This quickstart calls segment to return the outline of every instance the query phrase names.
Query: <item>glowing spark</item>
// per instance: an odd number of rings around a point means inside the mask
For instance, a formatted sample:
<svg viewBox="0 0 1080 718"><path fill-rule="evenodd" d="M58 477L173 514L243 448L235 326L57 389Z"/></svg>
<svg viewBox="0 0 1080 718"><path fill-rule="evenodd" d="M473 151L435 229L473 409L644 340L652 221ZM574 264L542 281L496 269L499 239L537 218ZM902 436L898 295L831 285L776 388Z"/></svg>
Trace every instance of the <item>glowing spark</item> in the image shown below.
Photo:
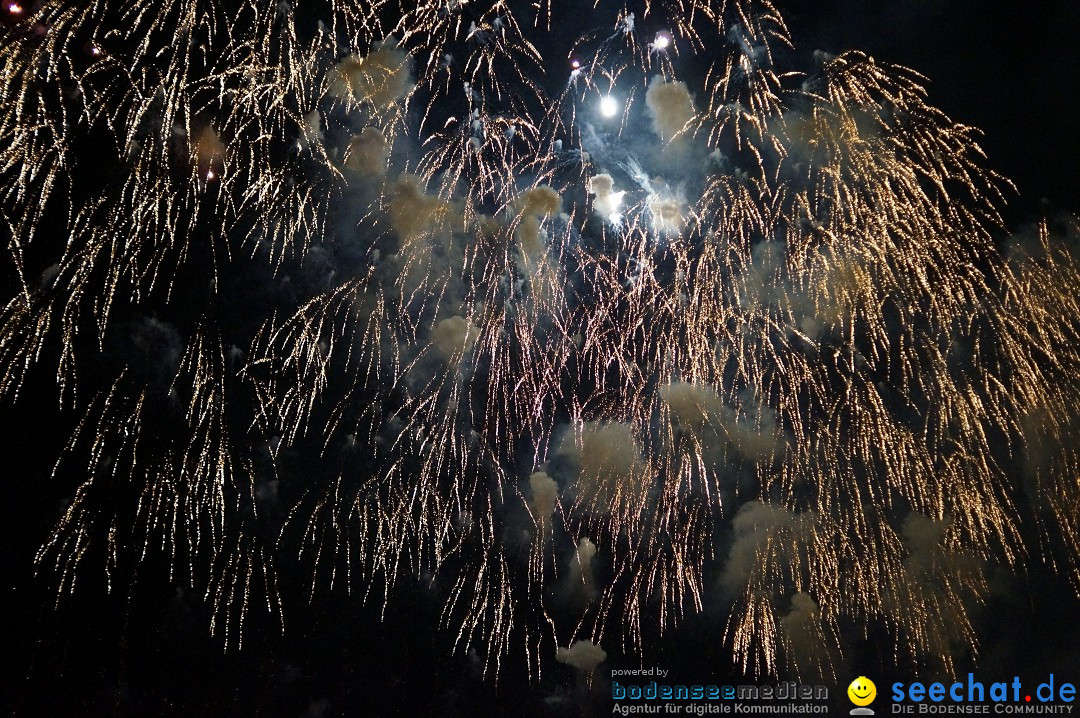
<svg viewBox="0 0 1080 718"><path fill-rule="evenodd" d="M609 118L615 117L619 112L619 104L617 100L609 94L601 98L600 105L600 112L604 117Z"/></svg>

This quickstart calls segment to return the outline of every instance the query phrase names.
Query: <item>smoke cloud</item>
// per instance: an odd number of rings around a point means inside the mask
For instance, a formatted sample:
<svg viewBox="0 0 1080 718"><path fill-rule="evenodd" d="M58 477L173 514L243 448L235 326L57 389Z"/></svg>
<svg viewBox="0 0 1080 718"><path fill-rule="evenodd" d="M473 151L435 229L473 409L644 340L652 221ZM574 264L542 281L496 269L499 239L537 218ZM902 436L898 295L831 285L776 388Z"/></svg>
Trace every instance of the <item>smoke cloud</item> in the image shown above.
<svg viewBox="0 0 1080 718"><path fill-rule="evenodd" d="M574 485L578 503L597 513L630 510L644 501L645 472L640 459L640 452L629 424L617 422L587 422L577 434L569 433L564 437L558 452L576 464L577 474Z"/></svg>
<svg viewBox="0 0 1080 718"><path fill-rule="evenodd" d="M841 659L834 647L837 643L835 633L824 625L818 603L809 594L799 591L792 596L790 611L779 620L778 625L780 642L784 650L786 663L789 671L803 680L835 681Z"/></svg>
<svg viewBox="0 0 1080 718"><path fill-rule="evenodd" d="M519 199L520 215L521 219L518 229L518 236L522 252L527 256L539 256L544 249L544 245L540 237L541 221L558 213L561 206L561 198L555 190L547 186L533 187L521 195Z"/></svg>
<svg viewBox="0 0 1080 718"><path fill-rule="evenodd" d="M686 83L679 81L668 82L657 76L652 80L646 93L646 103L652 122L654 131L663 141L668 142L685 129L695 115L693 100Z"/></svg>
<svg viewBox="0 0 1080 718"><path fill-rule="evenodd" d="M368 106L378 112L402 100L411 90L413 86L408 54L398 49L394 38L389 38L367 56L351 55L340 62L331 76L328 92L331 96L344 100L351 100Z"/></svg>
<svg viewBox="0 0 1080 718"><path fill-rule="evenodd" d="M608 657L606 652L591 641L576 641L568 648L557 648L556 660L585 672L591 672Z"/></svg>
<svg viewBox="0 0 1080 718"><path fill-rule="evenodd" d="M761 570L767 552L770 558L790 566L801 560L803 551L812 539L817 517L811 512L795 513L784 508L759 502L751 502L740 507L733 521L734 537L720 580L721 586L730 594L738 594L744 590L755 571Z"/></svg>
<svg viewBox="0 0 1080 718"><path fill-rule="evenodd" d="M461 358L470 351L479 334L479 330L465 318L460 316L452 316L438 322L433 329L431 336L433 345L444 359L451 360Z"/></svg>
<svg viewBox="0 0 1080 718"><path fill-rule="evenodd" d="M558 485L549 475L543 472L535 472L530 476L529 483L532 497L531 508L537 524L542 527L549 522L551 516L554 512L558 494Z"/></svg>
<svg viewBox="0 0 1080 718"><path fill-rule="evenodd" d="M349 169L365 175L382 176L386 174L390 151L389 145L380 129L370 126L364 128L360 134L353 136L348 145L345 154L345 166Z"/></svg>
<svg viewBox="0 0 1080 718"><path fill-rule="evenodd" d="M440 221L449 210L449 205L441 199L427 195L424 191L420 179L412 175L403 174L392 187L390 192L389 217L393 228L403 243L407 245L427 233L438 227Z"/></svg>
<svg viewBox="0 0 1080 718"><path fill-rule="evenodd" d="M614 191L614 180L610 174L602 173L591 178L588 183L588 192L594 196L593 207L594 212L605 220L613 223L618 221L622 202L625 191Z"/></svg>

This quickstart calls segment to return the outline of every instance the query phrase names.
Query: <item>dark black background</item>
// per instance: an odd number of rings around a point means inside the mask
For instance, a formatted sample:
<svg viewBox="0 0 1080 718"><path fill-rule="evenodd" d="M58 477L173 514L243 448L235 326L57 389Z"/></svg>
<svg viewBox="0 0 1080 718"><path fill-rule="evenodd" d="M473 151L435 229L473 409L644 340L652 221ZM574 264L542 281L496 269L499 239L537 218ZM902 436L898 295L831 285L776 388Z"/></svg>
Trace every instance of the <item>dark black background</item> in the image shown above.
<svg viewBox="0 0 1080 718"><path fill-rule="evenodd" d="M982 2L975 0L913 0L900 2L837 0L796 0L779 4L798 45L834 52L859 48L881 61L905 65L927 76L930 101L959 122L976 126L986 133L982 145L989 157L989 165L1015 182L1020 195L1011 199L1010 219L1018 222L1036 215L1044 198L1052 209L1076 211L1080 204L1080 136L1077 132L1080 96L1080 4L1067 2Z"/></svg>

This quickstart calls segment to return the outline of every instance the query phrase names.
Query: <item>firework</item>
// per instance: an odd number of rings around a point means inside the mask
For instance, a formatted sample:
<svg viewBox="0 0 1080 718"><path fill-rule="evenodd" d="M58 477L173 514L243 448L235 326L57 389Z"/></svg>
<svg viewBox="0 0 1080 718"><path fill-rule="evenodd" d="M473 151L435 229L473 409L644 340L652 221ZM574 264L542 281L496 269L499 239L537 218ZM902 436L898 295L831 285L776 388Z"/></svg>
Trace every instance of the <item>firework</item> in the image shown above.
<svg viewBox="0 0 1080 718"><path fill-rule="evenodd" d="M823 56L803 75L780 71L792 45L780 15L767 1L646 0L575 40L569 61L543 57L536 38L560 19L560 4L491 2L331 3L326 18L300 18L292 5L174 0L152 10L104 0L80 8L48 1L7 13L0 62L5 102L0 110L10 289L0 319L0 394L15 401L31 373L56 371L61 408L83 417L55 473L84 479L37 559L65 595L101 555L113 589L146 557L166 555L175 581L204 591L223 641L240 645L245 621L258 606L286 627L275 565L287 556L310 568L310 598L327 589L390 601L400 583L435 575L447 587L443 618L462 648L481 646L493 672L508 655L537 671L546 659L591 669L611 651L634 653L689 613L720 607L735 661L749 672L835 673L843 626L879 627L903 658L951 669L956 642L973 649L977 640L967 608L987 596L986 566L1026 560L1021 534L1028 514L1075 581L1080 535L1072 411L1080 399L1075 260L1043 231L1006 258L993 241L1006 181L984 168L974 132L928 105L918 74L855 54ZM1031 511L1018 506L1020 475Z"/></svg>

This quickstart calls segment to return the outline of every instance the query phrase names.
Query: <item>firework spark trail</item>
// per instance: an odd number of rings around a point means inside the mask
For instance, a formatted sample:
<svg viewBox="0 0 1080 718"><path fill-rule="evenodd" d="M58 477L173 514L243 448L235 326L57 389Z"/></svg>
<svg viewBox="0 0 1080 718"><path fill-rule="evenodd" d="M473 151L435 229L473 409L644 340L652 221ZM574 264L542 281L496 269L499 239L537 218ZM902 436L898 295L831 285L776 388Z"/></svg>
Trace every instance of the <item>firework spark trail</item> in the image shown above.
<svg viewBox="0 0 1080 718"><path fill-rule="evenodd" d="M305 31L292 6L174 0L154 10L100 0L79 11L57 1L5 21L0 119L10 290L0 322L0 393L15 400L36 366L56 367L62 407L85 416L55 472L85 460L84 481L37 560L69 593L90 557L104 555L110 588L155 551L168 556L175 580L201 587L227 644L240 643L249 610L259 603L283 622L275 563L286 554L311 567L310 597L341 585L364 601L381 587L384 606L407 577L435 576L448 587L444 616L460 648L483 644L489 670L520 653L535 672L558 645L589 641L634 652L688 613L723 605L734 659L748 671L836 674L842 626L882 626L901 655L952 669L951 637L972 649L978 640L965 607L987 596L986 562L1016 566L1024 558L1018 473L1044 542L1041 553L1080 583L1076 432L1078 263L1043 230L1025 251L1003 259L992 239L1006 181L984 168L974 132L928 105L918 74L861 55L819 55L809 75L778 71L793 46L780 14L767 2L646 1L575 41L564 82L537 46L560 16L554 1L522 12L514 2L332 3L329 17ZM595 647L559 649L560 660L586 666L600 659ZM712 59L698 86L678 75L708 50ZM299 474L285 456L303 456L310 470Z"/></svg>

